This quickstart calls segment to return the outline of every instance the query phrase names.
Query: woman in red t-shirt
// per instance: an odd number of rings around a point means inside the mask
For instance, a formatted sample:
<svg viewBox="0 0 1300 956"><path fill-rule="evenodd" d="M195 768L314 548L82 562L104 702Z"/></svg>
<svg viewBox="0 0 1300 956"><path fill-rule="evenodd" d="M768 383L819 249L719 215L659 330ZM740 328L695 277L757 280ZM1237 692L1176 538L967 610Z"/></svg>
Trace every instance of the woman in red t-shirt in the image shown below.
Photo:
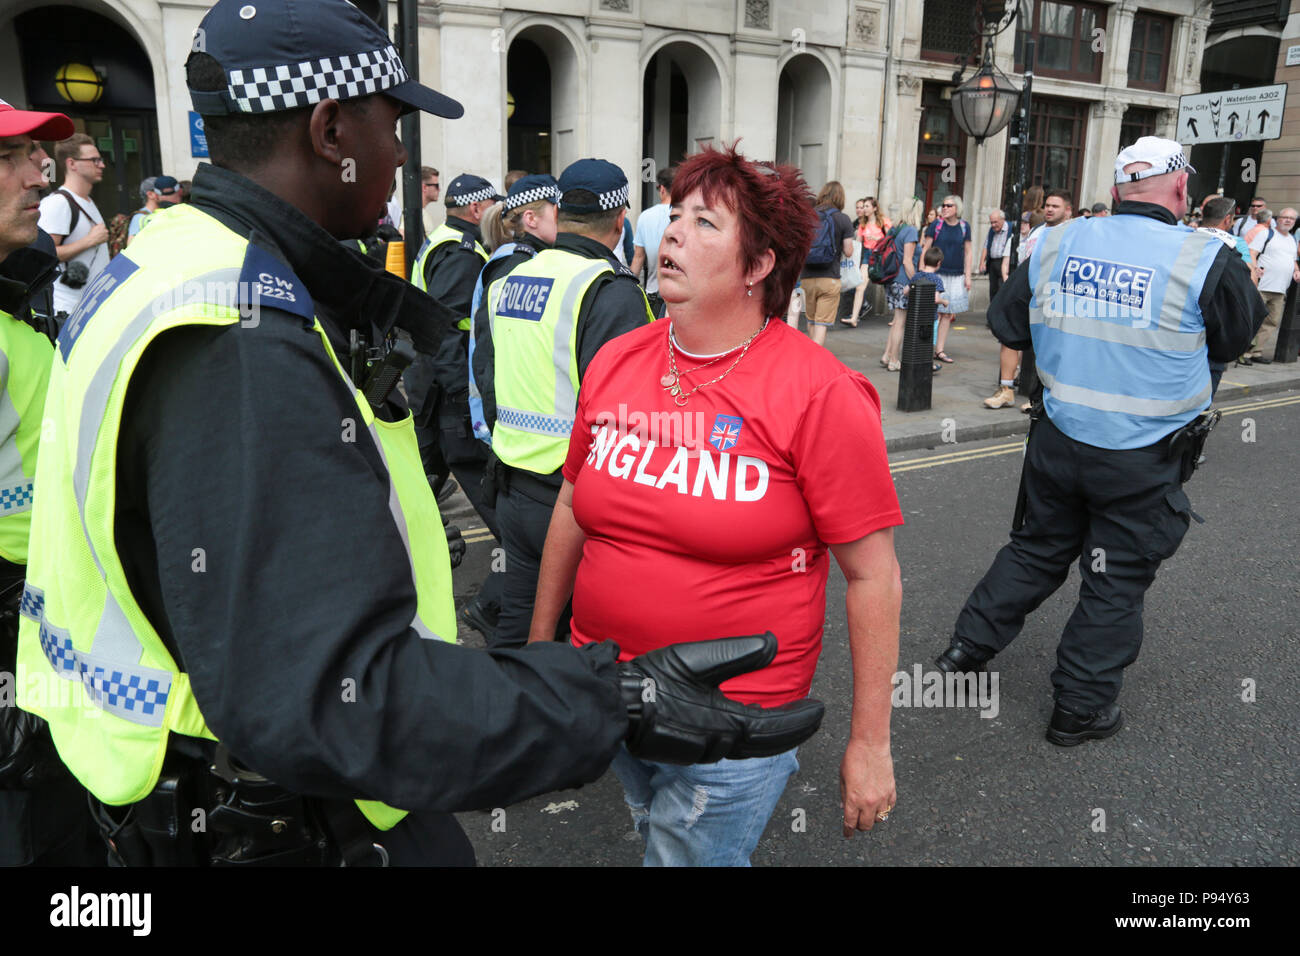
<svg viewBox="0 0 1300 956"><path fill-rule="evenodd" d="M614 637L626 658L671 642L773 631L780 647L771 666L722 683L724 693L741 702L775 706L806 698L821 648L830 549L848 579L847 614L855 681L849 742L840 768L845 836L885 818L896 801L889 741L891 677L896 667L901 585L891 529L903 523L885 454L877 394L867 380L779 320L811 245L815 220L798 170L750 162L732 149L700 152L681 165L674 181L670 219L659 249L660 286L670 317L607 343L590 365L581 390L564 478L543 555L530 641L548 640L571 593L575 645ZM646 838L646 864L746 864L790 775L797 769L793 750L775 757L683 767L641 761L623 752L613 761L638 830Z"/></svg>

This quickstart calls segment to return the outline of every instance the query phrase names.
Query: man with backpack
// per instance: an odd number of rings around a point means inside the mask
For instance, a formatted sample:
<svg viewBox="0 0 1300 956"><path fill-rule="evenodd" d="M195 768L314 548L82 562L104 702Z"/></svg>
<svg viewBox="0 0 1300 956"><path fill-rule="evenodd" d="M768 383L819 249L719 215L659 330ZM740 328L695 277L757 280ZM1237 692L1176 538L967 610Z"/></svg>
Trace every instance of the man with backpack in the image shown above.
<svg viewBox="0 0 1300 956"><path fill-rule="evenodd" d="M104 162L93 140L86 134L76 134L56 145L56 160L65 173L64 185L40 201L39 227L50 235L55 244L60 262L64 263L64 272L54 284L54 307L56 311L71 313L79 302L84 288L109 262L108 231L103 218L91 196L91 191L104 177Z"/></svg>
<svg viewBox="0 0 1300 956"><path fill-rule="evenodd" d="M804 292L809 335L816 344L824 345L826 330L835 323L841 291L840 268L841 259L852 257L854 228L852 221L844 214L845 194L843 187L838 181L829 181L823 186L816 199L816 208L819 218L818 228L800 277L800 285Z"/></svg>

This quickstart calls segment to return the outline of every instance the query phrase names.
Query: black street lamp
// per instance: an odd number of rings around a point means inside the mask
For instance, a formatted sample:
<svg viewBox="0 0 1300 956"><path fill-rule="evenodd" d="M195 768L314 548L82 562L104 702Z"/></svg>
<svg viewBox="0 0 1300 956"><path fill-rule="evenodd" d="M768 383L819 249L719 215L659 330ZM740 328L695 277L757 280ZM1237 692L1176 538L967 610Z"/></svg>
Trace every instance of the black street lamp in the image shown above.
<svg viewBox="0 0 1300 956"><path fill-rule="evenodd" d="M1004 0L984 0L975 7L973 14L972 47L983 41L983 53L979 68L969 80L960 83L952 93L951 106L955 120L962 131L975 138L977 144L1001 131L1011 119L1023 90L994 64L993 48L995 38L1011 26L1019 12L1019 1L1010 5ZM971 56L968 55L952 82L959 83Z"/></svg>

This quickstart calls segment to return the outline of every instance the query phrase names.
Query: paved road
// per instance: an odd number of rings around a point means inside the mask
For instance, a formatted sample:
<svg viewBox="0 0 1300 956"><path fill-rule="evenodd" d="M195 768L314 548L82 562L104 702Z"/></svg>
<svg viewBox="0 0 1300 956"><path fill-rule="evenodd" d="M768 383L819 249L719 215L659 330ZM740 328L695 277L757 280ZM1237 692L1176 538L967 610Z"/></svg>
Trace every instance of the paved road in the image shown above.
<svg viewBox="0 0 1300 956"><path fill-rule="evenodd" d="M1292 685L1300 668L1300 590L1297 586L1297 476L1300 472L1300 391L1231 403L1208 449L1210 461L1186 488L1205 525L1194 524L1176 557L1165 564L1147 598L1144 654L1128 671L1122 699L1127 725L1115 738L1062 751L1042 739L1052 706L1049 676L1057 638L1074 604L1078 573L1030 619L1020 638L999 658L997 716L982 717L979 708L897 708L892 735L900 804L888 824L848 842L841 837L837 770L848 727L850 684L842 575L831 569L824 649L812 692L828 704L823 730L800 750L801 769L788 786L753 857L755 865L960 865L965 864L1300 865L1299 700ZM904 585L900 670L930 669L933 656L945 646L960 606L1006 537L1020 463L1019 442L1000 439L903 453L891 457L907 525L896 534ZM638 865L641 856L615 779L609 774L592 786L528 801L497 815L470 813L460 816L483 865ZM490 544L476 543L456 578L460 600L487 569ZM1255 701L1243 701L1243 680L1254 683Z"/></svg>

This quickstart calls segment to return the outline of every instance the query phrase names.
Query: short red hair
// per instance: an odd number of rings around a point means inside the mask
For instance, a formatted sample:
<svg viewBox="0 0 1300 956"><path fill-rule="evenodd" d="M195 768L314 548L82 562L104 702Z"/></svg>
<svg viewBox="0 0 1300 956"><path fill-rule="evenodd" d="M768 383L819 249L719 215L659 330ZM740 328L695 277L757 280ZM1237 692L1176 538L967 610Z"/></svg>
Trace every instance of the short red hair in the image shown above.
<svg viewBox="0 0 1300 956"><path fill-rule="evenodd" d="M709 147L679 164L672 186L671 203L678 204L698 189L707 205L714 206L719 200L736 216L740 227L740 251L742 266L747 270L756 264L768 248L775 254L775 266L762 283L762 304L765 315L783 316L810 249L818 220L809 188L797 167L748 160L736 150L739 141L721 150Z"/></svg>

